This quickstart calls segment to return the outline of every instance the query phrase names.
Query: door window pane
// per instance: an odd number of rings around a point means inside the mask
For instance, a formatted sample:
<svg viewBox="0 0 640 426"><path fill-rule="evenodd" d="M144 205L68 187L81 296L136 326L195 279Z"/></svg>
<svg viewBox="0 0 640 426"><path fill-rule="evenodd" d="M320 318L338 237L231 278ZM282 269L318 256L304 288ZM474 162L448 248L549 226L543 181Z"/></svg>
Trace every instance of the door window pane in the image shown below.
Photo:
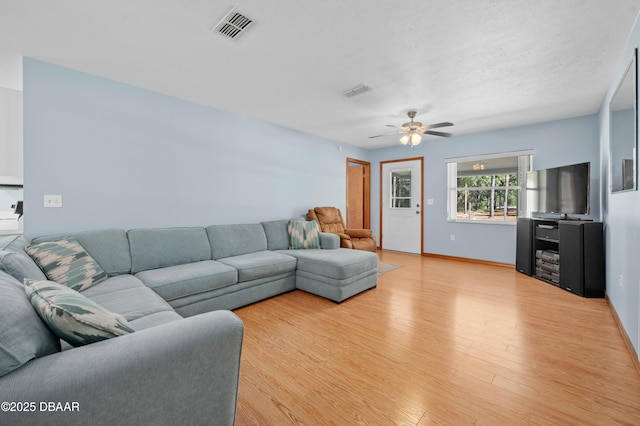
<svg viewBox="0 0 640 426"><path fill-rule="evenodd" d="M391 172L391 186L390 184L391 192L391 208L411 208L411 170L397 170Z"/></svg>

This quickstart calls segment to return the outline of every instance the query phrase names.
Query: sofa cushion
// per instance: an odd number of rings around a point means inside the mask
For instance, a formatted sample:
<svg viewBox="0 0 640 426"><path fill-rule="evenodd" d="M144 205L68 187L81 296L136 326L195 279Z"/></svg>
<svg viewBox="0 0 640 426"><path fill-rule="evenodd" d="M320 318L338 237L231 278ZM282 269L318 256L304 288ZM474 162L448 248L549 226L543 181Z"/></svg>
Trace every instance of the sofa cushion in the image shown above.
<svg viewBox="0 0 640 426"><path fill-rule="evenodd" d="M205 229L200 227L177 227L175 228L148 228L132 229L127 232L131 249L132 265L132 273L171 266L184 264L211 259L211 250Z"/></svg>
<svg viewBox="0 0 640 426"><path fill-rule="evenodd" d="M131 321L160 312L170 312L174 310L157 294L136 277L127 274L108 278L107 280L88 289L81 293L93 300L101 306L110 311L122 315L127 321Z"/></svg>
<svg viewBox="0 0 640 426"><path fill-rule="evenodd" d="M289 238L288 225L291 220L304 220L302 217L290 219L262 222L261 224L263 227L267 240L267 250L284 250L289 249Z"/></svg>
<svg viewBox="0 0 640 426"><path fill-rule="evenodd" d="M323 232L320 232L320 244L321 248L326 249L335 249L340 248L340 237L336 234L327 233Z"/></svg>
<svg viewBox="0 0 640 426"><path fill-rule="evenodd" d="M47 278L34 261L33 259L23 252L22 253L6 250L0 250L0 268L21 282L26 278L42 280L46 280Z"/></svg>
<svg viewBox="0 0 640 426"><path fill-rule="evenodd" d="M280 253L268 251L260 251L262 252L251 253L217 260L238 270L238 282L243 282L276 275L295 270L297 261L293 257Z"/></svg>
<svg viewBox="0 0 640 426"><path fill-rule="evenodd" d="M23 250L30 244L21 236L15 235L0 237L0 251L5 249L15 251Z"/></svg>
<svg viewBox="0 0 640 426"><path fill-rule="evenodd" d="M297 258L297 271L303 271L337 280L343 280L371 271L377 270L378 258L375 253L349 249L340 248L333 250L290 250L282 253L288 254Z"/></svg>
<svg viewBox="0 0 640 426"><path fill-rule="evenodd" d="M43 280L47 278L35 262L25 251L26 247L30 244L22 236L12 236L0 239L0 268L8 273L22 283L25 278L39 279Z"/></svg>
<svg viewBox="0 0 640 426"><path fill-rule="evenodd" d="M135 276L142 281L165 300L169 301L231 285L238 282L238 272L233 268L220 262L209 260L139 272Z"/></svg>
<svg viewBox="0 0 640 426"><path fill-rule="evenodd" d="M214 260L250 253L267 250L267 240L262 224L256 224L218 225L213 225L206 228L211 248L211 255Z"/></svg>
<svg viewBox="0 0 640 426"><path fill-rule="evenodd" d="M78 242L72 239L63 239L63 240L44 242L28 246L26 251L40 267L49 279L75 290L80 291L104 280L107 278L106 272L100 266L87 252Z"/></svg>
<svg viewBox="0 0 640 426"><path fill-rule="evenodd" d="M288 225L288 230L290 238L290 249L316 249L320 248L320 239L319 237L320 229L317 221L301 221L291 220Z"/></svg>
<svg viewBox="0 0 640 426"><path fill-rule="evenodd" d="M79 242L104 270L110 276L128 273L131 273L131 255L129 247L129 243L125 231L121 229L104 229L98 230L87 231L36 237L31 241L34 244L46 241L54 241L68 238L72 238Z"/></svg>
<svg viewBox="0 0 640 426"><path fill-rule="evenodd" d="M147 288L144 283L130 273L107 278L108 279L87 289L82 292L86 297L93 298L99 296L118 292L123 290L127 290L133 288Z"/></svg>
<svg viewBox="0 0 640 426"><path fill-rule="evenodd" d="M50 281L43 281L25 280L25 290L31 303L40 317L54 333L73 346L79 346L134 332L125 319L120 315L108 311L78 292L58 283Z"/></svg>
<svg viewBox="0 0 640 426"><path fill-rule="evenodd" d="M32 307L25 293L24 285L6 273L1 271L0 273L0 377L18 368L33 358L45 356L60 351L60 341L43 322Z"/></svg>

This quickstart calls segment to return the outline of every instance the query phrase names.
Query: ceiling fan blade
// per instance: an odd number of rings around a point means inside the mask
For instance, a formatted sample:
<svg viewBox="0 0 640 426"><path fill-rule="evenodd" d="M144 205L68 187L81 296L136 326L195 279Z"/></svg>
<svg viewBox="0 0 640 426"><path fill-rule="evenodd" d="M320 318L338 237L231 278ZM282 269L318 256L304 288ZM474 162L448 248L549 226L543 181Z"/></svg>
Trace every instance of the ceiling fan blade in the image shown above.
<svg viewBox="0 0 640 426"><path fill-rule="evenodd" d="M402 131L399 132L395 132L382 134L378 135L371 136L368 138L375 138L385 136L393 135L397 134L406 133Z"/></svg>
<svg viewBox="0 0 640 426"><path fill-rule="evenodd" d="M399 128L399 126L393 125L385 125L386 127Z"/></svg>
<svg viewBox="0 0 640 426"><path fill-rule="evenodd" d="M446 137L450 137L454 135L450 133L449 133L433 131L425 131L424 134L428 134L437 136Z"/></svg>
<svg viewBox="0 0 640 426"><path fill-rule="evenodd" d="M429 129L436 128L444 127L453 126L453 123L447 122L440 122L442 123L437 123L424 126L425 129Z"/></svg>

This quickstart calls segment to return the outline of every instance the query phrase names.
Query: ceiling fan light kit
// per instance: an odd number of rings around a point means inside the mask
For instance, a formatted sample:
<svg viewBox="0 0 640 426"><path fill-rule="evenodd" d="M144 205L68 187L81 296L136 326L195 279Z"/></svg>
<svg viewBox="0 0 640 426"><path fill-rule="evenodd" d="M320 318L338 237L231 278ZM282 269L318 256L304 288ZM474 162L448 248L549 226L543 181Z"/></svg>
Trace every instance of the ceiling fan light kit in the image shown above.
<svg viewBox="0 0 640 426"><path fill-rule="evenodd" d="M409 131L409 132L400 138L400 142L404 145L405 145L409 144L411 148L412 147L420 144L422 139L420 135L414 131Z"/></svg>
<svg viewBox="0 0 640 426"><path fill-rule="evenodd" d="M448 122L444 122L427 125L423 125L421 122L417 122L413 120L417 113L415 110L407 111L407 115L412 121L402 124L400 133L405 133L400 139L401 145L408 145L411 147L415 146L421 143L422 137L423 134L427 134L444 137L449 137L453 135L450 133L431 131L430 129L438 128L442 127L453 126L453 123ZM387 136L383 134L383 135L370 136L370 138L374 138L383 136ZM390 127L397 127L392 125L386 125Z"/></svg>

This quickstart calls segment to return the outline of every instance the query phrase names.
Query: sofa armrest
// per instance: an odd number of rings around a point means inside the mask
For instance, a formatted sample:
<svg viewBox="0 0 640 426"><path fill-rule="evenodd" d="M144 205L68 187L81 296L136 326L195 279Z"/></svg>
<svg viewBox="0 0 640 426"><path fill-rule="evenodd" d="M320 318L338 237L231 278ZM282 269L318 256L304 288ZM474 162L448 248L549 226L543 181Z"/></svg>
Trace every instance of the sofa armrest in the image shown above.
<svg viewBox="0 0 640 426"><path fill-rule="evenodd" d="M372 231L368 229L346 229L345 232L348 235L353 238L371 238L373 235Z"/></svg>
<svg viewBox="0 0 640 426"><path fill-rule="evenodd" d="M219 425L233 425L235 418L243 329L242 321L230 311L214 311L172 322L119 337L35 359L16 370L0 378L0 402L34 403L35 412L0 412L0 423L16 425L37 424L59 425L68 424L197 424L205 419ZM59 403L63 409L66 403L70 411L47 412L48 403Z"/></svg>
<svg viewBox="0 0 640 426"><path fill-rule="evenodd" d="M322 249L335 249L340 248L340 238L337 234L320 232L320 245Z"/></svg>
<svg viewBox="0 0 640 426"><path fill-rule="evenodd" d="M343 233L339 233L335 235L338 235L340 239L340 246L343 248L353 248L351 237L348 235Z"/></svg>

